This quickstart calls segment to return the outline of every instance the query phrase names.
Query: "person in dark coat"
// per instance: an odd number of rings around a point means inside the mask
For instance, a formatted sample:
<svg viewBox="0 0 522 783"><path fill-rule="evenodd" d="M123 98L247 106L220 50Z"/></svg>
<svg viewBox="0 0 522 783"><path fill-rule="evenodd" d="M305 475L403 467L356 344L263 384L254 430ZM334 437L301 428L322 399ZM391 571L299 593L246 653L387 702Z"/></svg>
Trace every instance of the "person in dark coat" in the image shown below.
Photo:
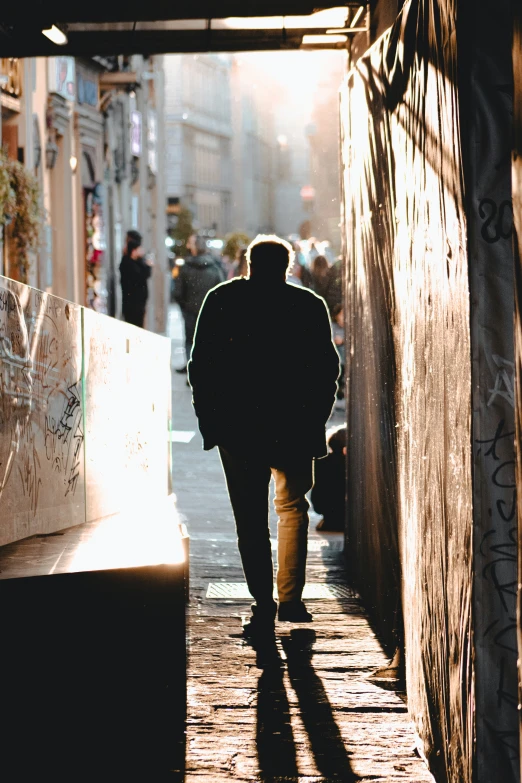
<svg viewBox="0 0 522 783"><path fill-rule="evenodd" d="M189 254L180 270L176 283L174 294L175 301L179 304L184 322L186 363L189 360L193 342L197 318L202 304L208 291L225 280L225 275L220 263L214 257L207 253L206 239L192 234L187 243ZM187 372L187 363L176 372Z"/></svg>
<svg viewBox="0 0 522 783"><path fill-rule="evenodd" d="M315 529L325 531L344 531L345 521L346 455L347 451L346 436L347 438L346 426L343 425L334 429L328 433L327 441L329 452L327 458L316 461L315 468L314 484L311 494L311 502L315 513L322 514L323 518L317 525Z"/></svg>
<svg viewBox="0 0 522 783"><path fill-rule="evenodd" d="M152 271L152 262L144 257L141 233L132 230L127 233L126 248L119 267L122 292L122 310L124 321L143 328L148 294L148 280Z"/></svg>
<svg viewBox="0 0 522 783"><path fill-rule="evenodd" d="M324 301L309 290L285 282L292 253L289 243L275 237L258 237L248 248L249 277L229 280L208 293L200 313L188 372L205 451L218 446L236 523L239 549L248 587L254 599L252 620L244 626L245 636L273 636L276 611L280 620L300 622L313 620L302 601L305 576L309 504L305 496L313 484L312 460L326 454L325 426L335 400L339 361L332 339L329 317ZM275 508L278 515L278 563L277 582L279 609L273 599L273 569L268 517L269 482L273 475L276 484Z"/></svg>

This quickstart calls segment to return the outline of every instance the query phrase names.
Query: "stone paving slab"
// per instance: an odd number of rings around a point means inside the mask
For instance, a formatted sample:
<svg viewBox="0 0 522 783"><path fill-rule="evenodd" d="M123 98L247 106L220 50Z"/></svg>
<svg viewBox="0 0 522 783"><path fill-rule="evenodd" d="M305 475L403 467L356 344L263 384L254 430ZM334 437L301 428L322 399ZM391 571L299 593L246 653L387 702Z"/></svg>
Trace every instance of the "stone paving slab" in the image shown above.
<svg viewBox="0 0 522 783"><path fill-rule="evenodd" d="M279 674L256 668L256 654L241 636L241 616L249 615L249 600L211 600L205 597L209 582L244 582L236 543L233 519L217 451L203 453L198 433L191 439L173 441L173 483L180 513L184 516L191 539L191 593L188 616L187 748L183 779L189 783L252 783L334 783L355 781L427 783L434 780L416 752L413 729L407 717L406 694L391 690L389 681L378 684L369 678L374 671L388 662L369 624L357 597L329 600L309 600L308 607L314 614L314 623L304 625L276 624L277 643L286 664ZM327 537L313 529L318 518L312 514L310 537L314 544L308 556L307 582L346 584L343 556L338 544L325 546L324 541L340 541L340 535ZM173 428L181 433L197 430L185 376L173 373ZM179 312L174 307L171 314L172 355L182 364ZM271 535L276 538L276 517L271 514ZM342 420L342 412L336 411L334 421Z"/></svg>

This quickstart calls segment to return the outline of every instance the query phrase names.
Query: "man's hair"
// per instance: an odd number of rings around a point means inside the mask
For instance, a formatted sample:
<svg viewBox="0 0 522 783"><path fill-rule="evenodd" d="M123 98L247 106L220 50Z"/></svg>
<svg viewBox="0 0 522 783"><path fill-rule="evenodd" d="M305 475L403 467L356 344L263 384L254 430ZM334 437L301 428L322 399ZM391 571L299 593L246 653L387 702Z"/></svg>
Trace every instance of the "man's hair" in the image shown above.
<svg viewBox="0 0 522 783"><path fill-rule="evenodd" d="M330 449L334 453L342 453L343 448L347 445L347 432L346 425L341 425L330 429L327 433L327 443Z"/></svg>
<svg viewBox="0 0 522 783"><path fill-rule="evenodd" d="M127 233L127 254L130 255L135 250L142 244L142 235L138 231L134 230L129 230Z"/></svg>
<svg viewBox="0 0 522 783"><path fill-rule="evenodd" d="M250 269L256 273L267 277L278 276L285 273L293 262L294 258L294 253L290 244L276 235L258 235L249 246L247 249L247 258Z"/></svg>

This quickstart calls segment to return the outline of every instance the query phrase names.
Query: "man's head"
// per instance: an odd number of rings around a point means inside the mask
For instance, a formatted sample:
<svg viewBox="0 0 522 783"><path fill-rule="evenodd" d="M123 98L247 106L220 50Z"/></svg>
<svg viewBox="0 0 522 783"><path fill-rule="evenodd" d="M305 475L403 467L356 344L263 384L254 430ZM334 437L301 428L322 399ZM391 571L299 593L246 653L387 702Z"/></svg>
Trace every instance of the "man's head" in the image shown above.
<svg viewBox="0 0 522 783"><path fill-rule="evenodd" d="M127 232L126 243L126 249L127 255L134 259L142 255L143 248L142 247L142 235L138 231L134 230L130 230Z"/></svg>
<svg viewBox="0 0 522 783"><path fill-rule="evenodd" d="M274 235L258 235L249 246L247 250L247 256L250 272L250 276L257 279L278 280L284 280L290 265L293 262L294 254L290 244L284 240Z"/></svg>
<svg viewBox="0 0 522 783"><path fill-rule="evenodd" d="M341 425L330 429L327 433L327 443L331 452L335 454L340 454L342 453L346 455L347 451L347 432L346 425Z"/></svg>
<svg viewBox="0 0 522 783"><path fill-rule="evenodd" d="M207 250L207 240L203 237L201 237L193 233L188 239L186 243L186 247L193 256L203 255Z"/></svg>

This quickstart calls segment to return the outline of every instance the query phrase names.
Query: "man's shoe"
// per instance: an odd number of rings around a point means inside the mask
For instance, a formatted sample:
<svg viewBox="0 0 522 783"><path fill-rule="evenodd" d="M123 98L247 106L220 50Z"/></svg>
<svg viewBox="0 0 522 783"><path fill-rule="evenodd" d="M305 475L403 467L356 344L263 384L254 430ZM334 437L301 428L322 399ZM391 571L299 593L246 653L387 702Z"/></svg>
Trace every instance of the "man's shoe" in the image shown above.
<svg viewBox="0 0 522 783"><path fill-rule="evenodd" d="M186 374L188 370L187 369L187 365L183 365L185 366L175 369L176 373L181 374Z"/></svg>
<svg viewBox="0 0 522 783"><path fill-rule="evenodd" d="M254 602L251 607L252 614L248 621L244 622L242 626L243 635L247 638L252 639L268 640L275 639L275 628L274 624L277 606L276 602L272 600L271 603L263 604L261 608Z"/></svg>
<svg viewBox="0 0 522 783"><path fill-rule="evenodd" d="M275 638L275 631L274 620L269 618L253 615L250 619L242 625L242 632L244 637L248 639L263 640L269 641Z"/></svg>
<svg viewBox="0 0 522 783"><path fill-rule="evenodd" d="M313 615L307 610L304 603L300 600L298 601L294 601L280 602L278 610L278 620L281 621L300 623L313 622Z"/></svg>

